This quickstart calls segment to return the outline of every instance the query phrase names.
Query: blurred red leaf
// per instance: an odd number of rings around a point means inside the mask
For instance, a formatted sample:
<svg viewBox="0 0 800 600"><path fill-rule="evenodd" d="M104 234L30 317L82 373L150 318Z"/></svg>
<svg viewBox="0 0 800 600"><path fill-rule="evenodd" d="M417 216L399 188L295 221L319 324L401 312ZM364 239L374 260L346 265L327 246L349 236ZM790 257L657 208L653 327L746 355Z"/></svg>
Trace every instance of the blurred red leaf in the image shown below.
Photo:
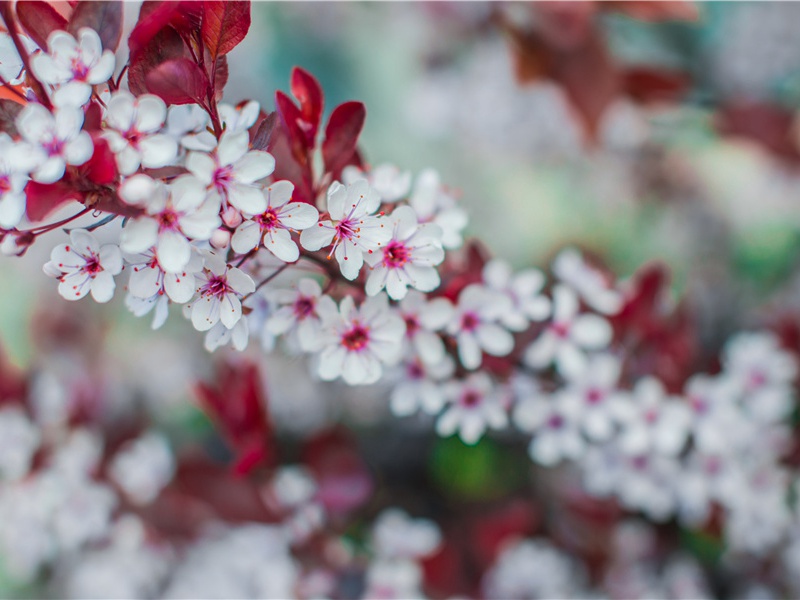
<svg viewBox="0 0 800 600"><path fill-rule="evenodd" d="M98 33L104 49L115 51L119 43L122 30L123 4L116 0L85 0L77 3L69 22L68 31L75 36L81 27L89 27Z"/></svg>
<svg viewBox="0 0 800 600"><path fill-rule="evenodd" d="M39 0L19 0L15 5L16 12L20 23L31 38L43 49L47 49L47 40L51 32L58 30L65 30L67 26L67 21L50 3Z"/></svg>
<svg viewBox="0 0 800 600"><path fill-rule="evenodd" d="M200 103L204 101L209 85L207 77L199 66L187 58L182 57L168 60L160 64L146 75L145 82L148 90L162 98L166 103L174 105Z"/></svg>
<svg viewBox="0 0 800 600"><path fill-rule="evenodd" d="M92 156L89 161L79 168L82 174L91 182L97 185L107 185L115 182L118 178L118 173L115 155L111 150L106 139L99 136L93 136L94 148Z"/></svg>
<svg viewBox="0 0 800 600"><path fill-rule="evenodd" d="M0 345L0 404L12 402L21 402L25 399L27 388L27 376L7 359L4 349Z"/></svg>
<svg viewBox="0 0 800 600"><path fill-rule="evenodd" d="M348 433L339 429L333 429L318 434L307 442L303 450L303 460L314 473L319 486L317 497L329 512L336 514L347 513L361 506L369 499L374 486L371 475L363 461L353 440Z"/></svg>
<svg viewBox="0 0 800 600"><path fill-rule="evenodd" d="M278 113L274 111L270 113L260 120L257 124L251 140L251 147L255 150L265 151L269 148L273 133L278 122Z"/></svg>
<svg viewBox="0 0 800 600"><path fill-rule="evenodd" d="M83 200L83 195L63 180L52 184L44 184L33 181L29 181L25 188L26 198L26 212L28 219L34 222L41 221L58 208L70 201L79 201Z"/></svg>
<svg viewBox="0 0 800 600"><path fill-rule="evenodd" d="M350 101L337 106L330 116L325 131L325 137L322 147L323 161L327 172L336 174L351 161L356 150L357 142L366 118L366 111L362 102Z"/></svg>
<svg viewBox="0 0 800 600"><path fill-rule="evenodd" d="M250 8L250 2L239 0L203 0L203 6L201 35L205 45L214 59L229 52L244 39L249 29L251 21Z"/></svg>
<svg viewBox="0 0 800 600"><path fill-rule="evenodd" d="M239 474L247 473L260 464L271 464L273 459L272 430L266 409L267 403L260 374L257 367L254 363L242 361L226 361L218 366L216 379L213 384L200 382L194 386L201 406L218 426L221 432L235 453L238 461L233 470Z"/></svg>
<svg viewBox="0 0 800 600"><path fill-rule="evenodd" d="M526 500L514 499L502 505L491 511L483 511L474 523L471 529L472 546L475 557L484 569L494 562L502 549L504 543L515 537L521 538L528 537L534 533L538 523L539 518L531 502Z"/></svg>
<svg viewBox="0 0 800 600"><path fill-rule="evenodd" d="M674 102L679 100L689 89L691 85L691 79L687 74L675 71L670 71L646 67L636 67L625 70L622 76L623 81L622 85L628 95L639 103L660 102Z"/></svg>
<svg viewBox="0 0 800 600"><path fill-rule="evenodd" d="M300 103L301 120L298 124L301 130L305 133L307 146L313 146L322 116L323 106L323 91L317 79L300 67L295 67L292 71L290 82L290 88L293 95Z"/></svg>
<svg viewBox="0 0 800 600"><path fill-rule="evenodd" d="M699 11L695 3L687 0L629 0L625 1L613 0L608 0L597 4L603 9L616 11L639 20L654 22L675 20L696 21L700 18Z"/></svg>
<svg viewBox="0 0 800 600"><path fill-rule="evenodd" d="M800 159L800 152L791 132L795 122L794 113L777 105L758 102L741 102L732 103L721 108L718 118L718 128L725 135L742 137L755 141L768 150L786 159L795 160Z"/></svg>
<svg viewBox="0 0 800 600"><path fill-rule="evenodd" d="M278 90L275 97L276 105L276 109L281 118L282 123L286 132L292 155L297 163L305 168L309 161L308 157L309 147L305 133L301 127L302 117L300 110L289 97L283 92Z"/></svg>

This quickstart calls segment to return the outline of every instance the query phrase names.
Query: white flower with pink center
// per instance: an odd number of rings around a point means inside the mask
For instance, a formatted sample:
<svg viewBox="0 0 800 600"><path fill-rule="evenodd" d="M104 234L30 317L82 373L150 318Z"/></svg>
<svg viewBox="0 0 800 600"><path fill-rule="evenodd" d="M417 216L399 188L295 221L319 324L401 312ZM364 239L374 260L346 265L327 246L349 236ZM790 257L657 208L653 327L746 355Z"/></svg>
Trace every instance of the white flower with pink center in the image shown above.
<svg viewBox="0 0 800 600"><path fill-rule="evenodd" d="M797 374L797 363L793 356L781 348L778 338L768 333L741 333L727 342L723 357L723 367L732 384L738 386L748 412L761 422L775 422L784 419L794 408L793 382Z"/></svg>
<svg viewBox="0 0 800 600"><path fill-rule="evenodd" d="M122 175L131 175L141 167L148 168L159 168L172 164L177 157L178 147L174 139L168 135L160 132L167 116L167 108L163 100L155 95L147 94L136 97L126 91L119 91L108 100L105 118L106 128L103 134L115 156L119 170Z"/></svg>
<svg viewBox="0 0 800 600"><path fill-rule="evenodd" d="M273 291L268 295L278 307L266 322L266 330L273 335L288 335L289 339L295 341L302 351L311 352L320 350L322 341L322 329L321 314L334 314L337 309L333 299L323 294L319 283L313 279L303 278L296 283L293 289L278 289Z"/></svg>
<svg viewBox="0 0 800 600"><path fill-rule="evenodd" d="M507 407L504 396L498 393L488 375L476 372L463 381L452 381L444 384L444 392L448 405L438 419L436 425L437 433L442 436L449 436L457 432L463 442L470 445L476 444L488 428L499 429L505 428L508 423Z"/></svg>
<svg viewBox="0 0 800 600"><path fill-rule="evenodd" d="M554 361L561 374L582 370L586 363L586 351L604 349L612 340L612 329L608 322L597 315L581 312L577 295L572 289L563 285L557 285L553 292L553 314L552 321L536 340L530 345L525 354L524 360L530 367L539 369L547 367Z"/></svg>
<svg viewBox="0 0 800 600"><path fill-rule="evenodd" d="M164 185L142 174L138 174L126 179L120 186L119 195L128 204L145 207L146 214L130 221L121 232L121 250L130 253L142 253L154 247L159 266L167 273L178 273L184 271L191 257L191 245L188 238L196 240L209 240L221 223L218 214L219 207L215 199L209 198L204 185L191 175L179 176L168 185Z"/></svg>
<svg viewBox="0 0 800 600"><path fill-rule="evenodd" d="M222 200L223 220L229 227L235 227L242 221L241 213L255 215L264 213L267 207L267 201L258 182L274 172L275 160L269 153L261 151L249 151L249 137L247 131L223 133L216 147L212 153L198 152L190 152L186 159L186 168L206 185L211 190L216 192Z"/></svg>
<svg viewBox="0 0 800 600"><path fill-rule="evenodd" d="M483 282L491 289L507 296L510 301L510 309L501 315L500 322L511 331L524 331L531 321L537 322L546 319L550 314L551 305L549 299L540 293L546 281L544 275L536 269L527 269L514 274L507 262L498 259L494 259L485 264L482 274Z"/></svg>
<svg viewBox="0 0 800 600"><path fill-rule="evenodd" d="M14 142L6 133L0 133L0 227L7 229L15 228L20 222L25 212L26 202L24 190L29 179L28 174L36 165L38 157L31 146L24 142Z"/></svg>
<svg viewBox="0 0 800 600"><path fill-rule="evenodd" d="M78 32L77 39L65 31L55 31L47 38L48 52L36 54L30 60L32 72L41 82L57 87L53 97L54 103L60 106L69 104L78 107L87 103L91 95L93 85L103 83L110 79L113 74L115 66L114 53L109 50L103 51L101 40L97 32L90 28L83 27Z"/></svg>
<svg viewBox="0 0 800 600"><path fill-rule="evenodd" d="M255 284L251 278L239 269L226 264L220 257L211 252L205 252L205 267L196 277L198 298L188 307L193 325L198 331L207 331L220 322L228 329L232 329L240 320L242 315L241 299L244 295L253 293L255 289Z"/></svg>
<svg viewBox="0 0 800 600"><path fill-rule="evenodd" d="M368 295L375 295L385 288L390 298L397 300L403 300L410 286L426 293L432 291L440 285L440 278L435 266L444 260L444 251L441 244L442 231L437 225L429 223L425 224L418 224L416 215L410 206L401 206L396 208L388 219L392 227L392 238L382 247L381 251L366 255L365 260L372 268L366 283L365 290Z"/></svg>
<svg viewBox="0 0 800 600"><path fill-rule="evenodd" d="M114 276L120 273L123 267L122 257L119 248L113 244L100 245L94 235L85 230L71 230L70 235L70 243L57 245L52 251L50 261L43 266L46 274L57 277L60 281L58 288L59 294L67 300L78 300L90 293L96 302L103 303L108 302L113 296L115 288Z"/></svg>
<svg viewBox="0 0 800 600"><path fill-rule="evenodd" d="M403 320L390 310L386 296L382 295L366 299L360 307L356 308L352 296L345 297L341 302L338 311L329 312L325 309L321 315L322 321L321 351L319 355L318 374L324 380L333 380L340 377L350 385L372 384L378 381L383 373L383 364L395 364L400 358L404 328Z"/></svg>
<svg viewBox="0 0 800 600"><path fill-rule="evenodd" d="M586 443L581 433L574 404L562 402L558 399L536 394L524 398L516 404L513 415L514 422L519 429L534 435L527 449L533 461L545 466L553 466L565 459L578 460L585 451Z"/></svg>
<svg viewBox="0 0 800 600"><path fill-rule="evenodd" d="M379 195L383 203L394 203L407 197L411 187L411 174L407 171L400 171L396 166L387 164L377 166L366 172L352 165L345 167L342 173L343 184L350 184L360 179L367 179L370 185Z"/></svg>
<svg viewBox="0 0 800 600"><path fill-rule="evenodd" d="M495 356L504 356L509 354L514 346L513 336L498 323L503 314L510 309L510 302L506 296L494 292L479 284L471 284L462 290L459 295L457 304L446 329L447 333L457 338L459 360L466 369L475 370L482 364L482 352Z"/></svg>
<svg viewBox="0 0 800 600"><path fill-rule="evenodd" d="M439 226L443 232L442 244L445 249L454 249L460 247L463 243L463 231L468 223L467 212L457 205L456 200L444 187L437 172L429 169L421 172L418 176L408 203L415 211L421 222L432 222Z"/></svg>
<svg viewBox="0 0 800 600"><path fill-rule="evenodd" d="M614 432L620 409L620 404L625 402L625 397L617 388L621 367L619 360L611 355L601 354L593 357L582 370L569 374L567 385L557 394L557 401L569 404L571 411L575 414L585 434L593 441L604 441L609 439Z"/></svg>
<svg viewBox="0 0 800 600"><path fill-rule="evenodd" d="M306 229L301 233L300 241L305 250L314 251L333 245L328 256L335 256L343 275L350 280L355 280L364 262L364 254L371 254L377 251L392 238L392 232L381 217L373 215L380 205L380 196L370 188L366 180L360 180L346 187L336 181L329 187L327 195L327 206L330 219L319 222L316 226Z"/></svg>
<svg viewBox="0 0 800 600"><path fill-rule="evenodd" d="M437 364L427 364L417 357L406 360L401 367L401 379L395 386L390 397L390 407L393 414L400 417L410 415L420 410L428 414L437 414L445 404L444 390L441 382L453 376L455 368L454 362L450 356L444 355Z"/></svg>
<svg viewBox="0 0 800 600"><path fill-rule="evenodd" d="M662 383L654 377L647 377L637 383L632 394L616 407L617 417L623 429L619 437L619 445L622 451L631 454L646 454L655 453L673 456L677 455L684 447L688 437L691 418L691 413L688 407L680 398L667 396Z"/></svg>
<svg viewBox="0 0 800 600"><path fill-rule="evenodd" d="M438 298L428 301L425 295L412 289L400 302L397 308L406 325L406 332L405 339L410 350L428 365L434 365L440 362L445 356L445 348L442 339L436 332L442 330L450 320L454 310L452 303L445 298Z"/></svg>
<svg viewBox="0 0 800 600"><path fill-rule="evenodd" d="M288 181L279 181L270 185L264 192L267 203L266 209L263 213L250 217L238 226L231 239L231 247L239 254L246 254L262 245L280 260L289 263L297 261L299 257L299 250L296 242L292 239L291 232L304 230L316 224L319 217L317 209L309 204L298 202L291 202L294 185Z"/></svg>
<svg viewBox="0 0 800 600"><path fill-rule="evenodd" d="M140 254L125 254L124 258L130 271L128 290L125 303L128 308L135 316L141 317L153 311L152 329L159 329L167 319L169 302L183 304L192 299L196 288L194 275L203 268L203 258L195 251L183 272L166 273L159 263L154 250L152 249Z"/></svg>
<svg viewBox="0 0 800 600"><path fill-rule="evenodd" d="M559 253L552 265L553 272L557 278L575 290L586 303L593 309L603 314L612 315L617 313L622 308L623 298L621 293L613 287L613 283L601 272L587 263L578 251L572 248L567 248Z"/></svg>
<svg viewBox="0 0 800 600"><path fill-rule="evenodd" d="M23 139L34 146L34 152L39 155L38 165L31 178L41 183L52 183L59 180L64 174L67 165L82 165L90 159L94 150L94 146L90 135L82 130L84 115L81 109L67 106L55 109L54 114L40 104L29 103L18 116L16 122L17 128Z"/></svg>

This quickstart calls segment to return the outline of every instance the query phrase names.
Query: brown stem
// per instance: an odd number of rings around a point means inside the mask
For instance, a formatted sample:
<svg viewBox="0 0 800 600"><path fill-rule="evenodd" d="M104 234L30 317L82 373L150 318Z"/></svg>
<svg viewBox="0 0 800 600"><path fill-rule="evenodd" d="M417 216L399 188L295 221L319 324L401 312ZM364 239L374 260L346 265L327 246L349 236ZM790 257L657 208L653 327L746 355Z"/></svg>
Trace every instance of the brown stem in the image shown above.
<svg viewBox="0 0 800 600"><path fill-rule="evenodd" d="M46 93L44 87L35 76L30 67L30 63L28 54L23 45L17 30L17 24L12 11L12 2L4 1L0 3L0 16L3 20L25 68L26 75L32 83L31 87L42 104L48 109L52 109L52 105L49 98Z"/></svg>

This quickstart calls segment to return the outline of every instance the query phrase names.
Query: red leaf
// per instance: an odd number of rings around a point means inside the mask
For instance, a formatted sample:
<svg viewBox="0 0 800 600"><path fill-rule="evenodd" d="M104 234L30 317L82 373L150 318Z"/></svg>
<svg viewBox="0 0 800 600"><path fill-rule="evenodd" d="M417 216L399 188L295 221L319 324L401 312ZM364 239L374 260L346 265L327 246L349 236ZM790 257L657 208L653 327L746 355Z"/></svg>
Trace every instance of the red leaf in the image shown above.
<svg viewBox="0 0 800 600"><path fill-rule="evenodd" d="M642 103L678 101L691 85L691 80L686 74L674 71L669 71L643 67L638 68L631 68L623 73L623 87L632 98Z"/></svg>
<svg viewBox="0 0 800 600"><path fill-rule="evenodd" d="M223 435L237 455L236 471L240 473L247 472L259 464L268 463L272 461L271 428L266 409L267 403L260 374L255 364L247 362L226 362L219 365L216 384L198 383L195 387L201 406L211 417L220 428Z"/></svg>
<svg viewBox="0 0 800 600"><path fill-rule="evenodd" d="M123 4L116 0L85 0L78 3L69 21L68 31L75 36L81 27L89 27L98 33L104 49L115 51L119 43L122 29L123 9Z"/></svg>
<svg viewBox="0 0 800 600"><path fill-rule="evenodd" d="M777 105L754 101L737 101L720 108L718 127L721 132L727 135L746 138L758 143L769 151L784 158L797 161L800 156L798 149L792 135L792 129L794 122L794 113L789 110Z"/></svg>
<svg viewBox="0 0 800 600"><path fill-rule="evenodd" d="M362 102L350 101L337 106L329 118L325 131L325 139L322 146L322 153L326 171L332 173L338 173L350 160L356 149L357 142L366 118L366 111Z"/></svg>
<svg viewBox="0 0 800 600"><path fill-rule="evenodd" d="M165 1L145 1L141 6L137 22L129 37L128 43L131 57L141 50L163 29L167 26L180 7L181 2L176 0L167 0Z"/></svg>
<svg viewBox="0 0 800 600"><path fill-rule="evenodd" d="M300 102L301 120L300 127L306 135L307 146L313 146L319 126L323 109L323 94L320 84L310 73L299 67L295 67L292 72L290 82L290 89L295 98Z"/></svg>
<svg viewBox="0 0 800 600"><path fill-rule="evenodd" d="M46 184L30 181L25 188L26 198L26 212L29 220L34 222L41 221L58 208L64 204L72 200L81 201L82 195L72 187L63 181L60 181L53 184Z"/></svg>
<svg viewBox="0 0 800 600"><path fill-rule="evenodd" d="M204 102L209 85L208 79L200 67L187 58L175 58L162 63L146 75L145 80L148 91L159 96L168 104L187 104Z"/></svg>
<svg viewBox="0 0 800 600"><path fill-rule="evenodd" d="M615 10L636 19L651 22L656 22L674 20L697 21L699 17L699 11L695 3L684 0L650 0L644 1L640 0L626 1L611 0L599 4L601 8Z"/></svg>
<svg viewBox="0 0 800 600"><path fill-rule="evenodd" d="M107 185L116 181L118 177L117 166L114 153L111 150L107 141L103 138L98 136L93 138L94 148L93 154L89 161L79 168L92 183L99 185Z"/></svg>
<svg viewBox="0 0 800 600"><path fill-rule="evenodd" d="M308 162L308 152L309 148L306 135L301 126L302 118L300 110L285 93L280 90L276 92L276 108L288 137L292 154L298 164L305 166Z"/></svg>
<svg viewBox="0 0 800 600"><path fill-rule="evenodd" d="M27 386L27 377L23 373L8 360L2 347L0 347L0 404L12 402L22 402L25 398Z"/></svg>
<svg viewBox="0 0 800 600"><path fill-rule="evenodd" d="M128 73L128 82L130 91L136 95L140 95L149 92L146 82L146 76L160 64L168 60L185 56L186 49L178 33L171 27L165 27L153 37L151 43L132 56Z"/></svg>
<svg viewBox="0 0 800 600"><path fill-rule="evenodd" d="M204 44L213 58L227 54L244 39L249 29L251 21L249 1L231 0L204 0L203 5L203 13L201 33Z"/></svg>
<svg viewBox="0 0 800 600"><path fill-rule="evenodd" d="M18 19L30 37L43 49L47 49L47 39L53 31L66 29L67 23L66 19L47 2L32 0L20 0L15 4Z"/></svg>

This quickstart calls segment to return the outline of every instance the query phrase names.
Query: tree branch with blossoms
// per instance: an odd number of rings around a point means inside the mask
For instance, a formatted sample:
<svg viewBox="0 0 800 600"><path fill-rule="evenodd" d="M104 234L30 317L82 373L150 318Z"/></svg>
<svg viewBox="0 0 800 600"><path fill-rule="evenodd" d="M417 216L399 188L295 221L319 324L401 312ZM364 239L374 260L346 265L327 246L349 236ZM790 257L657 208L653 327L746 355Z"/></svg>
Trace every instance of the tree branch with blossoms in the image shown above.
<svg viewBox="0 0 800 600"><path fill-rule="evenodd" d="M153 329L161 327L178 304L210 352L227 345L243 351L252 340L271 348L278 339L286 353L307 356L314 376L351 385L392 384L391 407L395 415L428 414L438 433L474 446L487 432L513 429L526 436L531 460L548 468L568 460L580 466L588 490L658 520L674 518L688 525L708 522L713 511L721 512L732 543L762 552L783 542L778 525L755 541L741 535L743 525L752 522L752 503L768 502L779 525L789 517L786 448L781 443L794 407L795 358L772 333L743 333L729 341L714 372L693 373L693 346L681 308L670 306L664 272L649 266L624 284L592 258L567 248L555 258L550 280L537 268L514 271L502 259L490 259L479 241L463 242L468 216L434 170L412 175L389 165L370 166L357 144L367 116L364 104L352 100L333 108L323 128L324 94L316 79L300 67L291 72L290 94L276 92L274 113L249 100L233 106L220 101L227 78L227 54L244 39L250 24L249 2L145 2L128 40L130 63L118 65L114 53L120 39L122 11L115 2L79 2L62 16L46 3L4 3L0 11L18 56L0 57L21 70L2 82L20 80L19 106L0 112L0 224L4 254L21 254L42 236L91 213L95 223L69 230L69 239L55 245L43 271L56 280L63 299L109 302L126 276L125 304L137 317L152 315ZM226 424L242 473L270 460L272 449L259 446L268 434ZM71 217L27 228L75 202L84 206ZM221 394L205 386L203 400L226 421ZM115 241L102 244L94 232L107 227ZM742 499L725 491L730 484L749 491ZM695 477L696 487L684 486L681 477Z"/></svg>

